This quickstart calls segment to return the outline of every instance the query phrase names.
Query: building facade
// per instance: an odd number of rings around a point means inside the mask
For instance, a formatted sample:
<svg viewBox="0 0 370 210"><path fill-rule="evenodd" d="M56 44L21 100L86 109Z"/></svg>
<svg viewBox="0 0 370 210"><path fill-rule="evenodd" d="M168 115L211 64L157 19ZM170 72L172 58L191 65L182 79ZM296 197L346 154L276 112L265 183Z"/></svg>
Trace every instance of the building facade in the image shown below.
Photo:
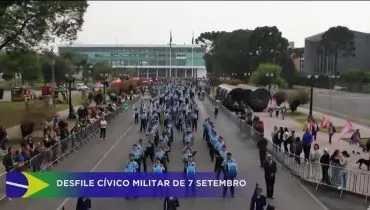
<svg viewBox="0 0 370 210"><path fill-rule="evenodd" d="M69 46L59 46L58 48L60 53L71 51L87 57L88 62L93 64L102 61L107 61L111 64L112 68L123 69L135 69L137 73L137 76L143 76L155 78L173 77L174 78L195 78L199 76L197 72L206 70L204 59L205 49L197 45L172 45L171 47L168 45L73 45Z"/></svg>
<svg viewBox="0 0 370 210"><path fill-rule="evenodd" d="M340 73L350 69L366 70L370 70L370 34L355 31L351 31L354 33L354 56L347 57L339 56L338 54L337 61L337 72L334 72L334 60L333 56L329 56L325 58L319 54L318 49L319 43L321 39L322 33L309 37L305 39L304 60L304 64L303 71L308 74L332 75Z"/></svg>

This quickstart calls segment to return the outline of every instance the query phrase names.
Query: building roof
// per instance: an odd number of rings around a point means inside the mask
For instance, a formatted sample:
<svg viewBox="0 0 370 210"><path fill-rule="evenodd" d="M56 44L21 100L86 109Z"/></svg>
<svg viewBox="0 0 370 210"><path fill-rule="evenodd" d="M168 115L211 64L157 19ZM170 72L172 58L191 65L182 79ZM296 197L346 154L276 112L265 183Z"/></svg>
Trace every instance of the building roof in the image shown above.
<svg viewBox="0 0 370 210"><path fill-rule="evenodd" d="M311 36L310 36L306 38L305 39L305 40L313 42L317 42L321 40L321 36L325 33L323 32L315 35Z"/></svg>
<svg viewBox="0 0 370 210"><path fill-rule="evenodd" d="M312 36L310 36L304 39L307 41L313 42L317 42L321 40L321 36L326 32L323 32ZM370 36L370 33L367 33L358 31L350 30L352 32L356 34L364 34Z"/></svg>
<svg viewBox="0 0 370 210"><path fill-rule="evenodd" d="M59 45L58 48L167 48L169 47L169 43L168 45L149 45L151 44L145 45L139 45L141 44L135 45L124 45L118 44L120 45L112 44L74 44L72 45ZM172 48L202 48L201 46L197 45L178 45L172 44Z"/></svg>

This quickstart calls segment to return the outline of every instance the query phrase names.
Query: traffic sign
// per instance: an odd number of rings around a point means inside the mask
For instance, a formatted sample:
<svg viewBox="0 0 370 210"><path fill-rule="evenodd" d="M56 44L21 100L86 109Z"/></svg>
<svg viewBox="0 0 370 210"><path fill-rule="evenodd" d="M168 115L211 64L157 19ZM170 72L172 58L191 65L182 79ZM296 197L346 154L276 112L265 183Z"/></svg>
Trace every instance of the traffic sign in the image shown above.
<svg viewBox="0 0 370 210"><path fill-rule="evenodd" d="M124 105L124 109L127 110L129 105L128 102L125 102Z"/></svg>

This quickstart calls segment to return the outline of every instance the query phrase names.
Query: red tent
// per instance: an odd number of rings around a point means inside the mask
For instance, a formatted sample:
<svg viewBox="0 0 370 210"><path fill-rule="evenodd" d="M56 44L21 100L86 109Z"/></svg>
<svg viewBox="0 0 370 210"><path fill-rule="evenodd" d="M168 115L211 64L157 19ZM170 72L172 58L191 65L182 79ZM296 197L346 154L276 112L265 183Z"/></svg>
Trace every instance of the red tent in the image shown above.
<svg viewBox="0 0 370 210"><path fill-rule="evenodd" d="M113 87L113 88L117 87L123 83L123 80L118 79L111 82L111 87Z"/></svg>

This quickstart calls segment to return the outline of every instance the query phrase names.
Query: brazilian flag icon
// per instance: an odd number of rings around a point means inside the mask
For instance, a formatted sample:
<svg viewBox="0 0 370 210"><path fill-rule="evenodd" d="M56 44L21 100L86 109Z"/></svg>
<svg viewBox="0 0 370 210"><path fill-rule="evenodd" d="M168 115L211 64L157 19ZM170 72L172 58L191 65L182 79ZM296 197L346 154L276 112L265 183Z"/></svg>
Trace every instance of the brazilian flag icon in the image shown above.
<svg viewBox="0 0 370 210"><path fill-rule="evenodd" d="M26 198L31 197L36 193L48 187L50 185L26 172L11 172L7 174L6 181L6 193L7 197L12 198Z"/></svg>

